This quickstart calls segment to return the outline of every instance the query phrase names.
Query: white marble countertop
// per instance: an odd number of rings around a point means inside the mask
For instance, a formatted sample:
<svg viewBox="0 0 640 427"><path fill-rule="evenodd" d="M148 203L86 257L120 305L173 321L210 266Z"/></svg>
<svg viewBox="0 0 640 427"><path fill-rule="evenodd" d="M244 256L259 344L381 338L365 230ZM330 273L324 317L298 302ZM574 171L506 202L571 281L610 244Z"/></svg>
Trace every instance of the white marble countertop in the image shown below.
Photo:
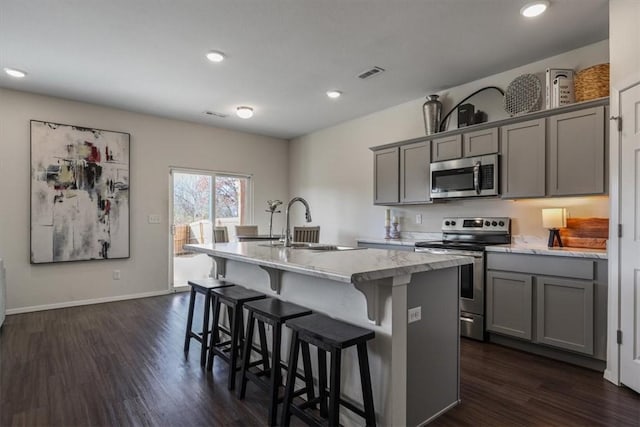
<svg viewBox="0 0 640 427"><path fill-rule="evenodd" d="M385 244L389 245L408 246L415 246L415 243L419 241L424 241L425 239L402 238L398 239L371 238L358 238L357 241L359 243Z"/></svg>
<svg viewBox="0 0 640 427"><path fill-rule="evenodd" d="M490 252L514 253L519 254L528 254L573 257L599 259L608 259L607 250L595 249L559 247L549 248L544 245L538 245L527 243L514 243L509 245L503 245L487 246L485 251Z"/></svg>
<svg viewBox="0 0 640 427"><path fill-rule="evenodd" d="M268 246L264 243L252 242L243 242L239 243L197 244L184 245L186 250L202 253L230 260L240 261L281 270L355 284L368 281L458 266L472 263L473 259L468 257L408 252L378 249L362 249L339 251L317 251L306 249L296 249Z"/></svg>
<svg viewBox="0 0 640 427"><path fill-rule="evenodd" d="M542 255L576 257L599 259L608 259L607 251L603 249L569 248L565 247L561 248L556 247L552 248L548 248L543 239L538 239L531 237L514 236L514 243L507 245L493 245L485 247L488 252L495 252ZM407 246L414 246L416 242L430 240L439 240L436 233L430 233L432 234L419 237L412 236L399 239L369 238L358 238L357 243L368 243Z"/></svg>

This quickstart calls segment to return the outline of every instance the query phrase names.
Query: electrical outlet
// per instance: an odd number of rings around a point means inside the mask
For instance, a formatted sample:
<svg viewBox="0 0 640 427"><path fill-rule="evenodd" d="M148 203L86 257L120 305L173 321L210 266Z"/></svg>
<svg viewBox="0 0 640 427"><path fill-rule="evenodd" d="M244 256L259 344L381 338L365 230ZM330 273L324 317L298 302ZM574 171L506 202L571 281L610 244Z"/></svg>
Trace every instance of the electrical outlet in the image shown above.
<svg viewBox="0 0 640 427"><path fill-rule="evenodd" d="M160 215L156 214L150 214L148 217L148 223L151 224L160 224L161 220L161 219Z"/></svg>
<svg viewBox="0 0 640 427"><path fill-rule="evenodd" d="M415 219L416 224L422 224L422 215L420 214L416 214Z"/></svg>
<svg viewBox="0 0 640 427"><path fill-rule="evenodd" d="M113 270L112 276L113 280L120 280L121 278L121 274L120 270Z"/></svg>
<svg viewBox="0 0 640 427"><path fill-rule="evenodd" d="M421 306L417 307L411 308L408 311L408 323L412 323L421 320Z"/></svg>

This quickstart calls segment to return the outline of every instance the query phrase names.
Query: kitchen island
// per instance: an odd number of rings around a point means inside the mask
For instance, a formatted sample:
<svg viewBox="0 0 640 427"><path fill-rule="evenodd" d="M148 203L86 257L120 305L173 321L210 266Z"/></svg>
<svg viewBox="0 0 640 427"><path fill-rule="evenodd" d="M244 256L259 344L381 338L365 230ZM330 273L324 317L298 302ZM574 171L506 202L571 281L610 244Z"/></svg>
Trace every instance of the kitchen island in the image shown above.
<svg viewBox="0 0 640 427"><path fill-rule="evenodd" d="M375 408L378 425L420 425L459 403L459 266L473 262L471 258L374 249L335 250L318 250L278 247L269 243L243 242L218 244L185 245L186 250L208 254L214 261L216 274L232 282L309 308L315 311L373 330L377 337L368 344ZM344 398L357 402L362 402L355 350L350 349L343 356L342 394ZM342 408L340 422L346 425L363 424L361 420ZM288 345L288 334L283 341Z"/></svg>

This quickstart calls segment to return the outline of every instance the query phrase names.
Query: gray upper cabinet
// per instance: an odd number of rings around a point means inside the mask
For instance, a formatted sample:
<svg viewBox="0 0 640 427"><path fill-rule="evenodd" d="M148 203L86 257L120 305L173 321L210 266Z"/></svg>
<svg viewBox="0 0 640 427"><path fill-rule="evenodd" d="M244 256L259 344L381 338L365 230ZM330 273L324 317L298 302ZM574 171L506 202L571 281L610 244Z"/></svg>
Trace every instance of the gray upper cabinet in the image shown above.
<svg viewBox="0 0 640 427"><path fill-rule="evenodd" d="M532 335L532 276L530 275L506 272L488 271L486 275L487 283L486 319L487 323L487 330L531 341Z"/></svg>
<svg viewBox="0 0 640 427"><path fill-rule="evenodd" d="M538 119L501 127L501 139L502 143L501 172L502 198L545 197L545 165L546 161L545 150L546 133L545 128L545 118Z"/></svg>
<svg viewBox="0 0 640 427"><path fill-rule="evenodd" d="M462 134L463 136L463 156L468 157L479 156L488 154L499 153L499 135L498 128L491 128L487 129Z"/></svg>
<svg viewBox="0 0 640 427"><path fill-rule="evenodd" d="M393 204L399 202L399 147L390 148L374 151L374 204Z"/></svg>
<svg viewBox="0 0 640 427"><path fill-rule="evenodd" d="M536 309L536 317L537 321L536 336L537 342L586 354L590 356L594 355L594 283L590 281L571 280L548 277L536 277L537 300Z"/></svg>
<svg viewBox="0 0 640 427"><path fill-rule="evenodd" d="M457 159L462 157L462 135L459 134L446 137L434 139L432 141L432 157L434 162L448 160Z"/></svg>
<svg viewBox="0 0 640 427"><path fill-rule="evenodd" d="M430 146L429 141L423 141L406 145L400 146L400 203L424 203L430 201Z"/></svg>
<svg viewBox="0 0 640 427"><path fill-rule="evenodd" d="M596 107L553 116L549 117L549 167L548 171L549 195L554 196L592 194L605 193L605 138L604 107Z"/></svg>
<svg viewBox="0 0 640 427"><path fill-rule="evenodd" d="M479 124L469 128L455 129L438 134L401 141L370 148L374 153L374 204L389 205L430 203L430 172L429 163L500 153L500 194L504 199L533 198L597 194L605 194L608 186L607 175L608 117L607 109L608 99L599 99L547 110L543 110L490 123Z"/></svg>

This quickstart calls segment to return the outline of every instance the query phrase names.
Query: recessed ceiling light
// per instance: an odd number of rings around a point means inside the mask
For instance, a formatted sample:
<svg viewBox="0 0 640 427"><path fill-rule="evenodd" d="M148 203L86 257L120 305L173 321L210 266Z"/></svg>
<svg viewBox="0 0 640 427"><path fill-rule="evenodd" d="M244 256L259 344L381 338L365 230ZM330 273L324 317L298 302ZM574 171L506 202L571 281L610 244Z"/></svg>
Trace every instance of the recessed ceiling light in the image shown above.
<svg viewBox="0 0 640 427"><path fill-rule="evenodd" d="M4 69L5 73L12 77L17 78L24 78L27 74L26 72L16 69L5 67Z"/></svg>
<svg viewBox="0 0 640 427"><path fill-rule="evenodd" d="M330 90L326 92L326 95L330 98L339 98L341 95L343 93L337 90Z"/></svg>
<svg viewBox="0 0 640 427"><path fill-rule="evenodd" d="M253 108L245 106L239 106L241 107L237 107L236 112L237 116L243 119L248 119L252 117L254 113Z"/></svg>
<svg viewBox="0 0 640 427"><path fill-rule="evenodd" d="M225 55L221 52L217 51L212 51L206 54L206 58L212 62L216 62L217 63L221 62L225 59Z"/></svg>
<svg viewBox="0 0 640 427"><path fill-rule="evenodd" d="M520 11L521 15L529 18L538 16L544 12L549 6L549 1L541 0L542 1L537 1L529 3L522 7Z"/></svg>

